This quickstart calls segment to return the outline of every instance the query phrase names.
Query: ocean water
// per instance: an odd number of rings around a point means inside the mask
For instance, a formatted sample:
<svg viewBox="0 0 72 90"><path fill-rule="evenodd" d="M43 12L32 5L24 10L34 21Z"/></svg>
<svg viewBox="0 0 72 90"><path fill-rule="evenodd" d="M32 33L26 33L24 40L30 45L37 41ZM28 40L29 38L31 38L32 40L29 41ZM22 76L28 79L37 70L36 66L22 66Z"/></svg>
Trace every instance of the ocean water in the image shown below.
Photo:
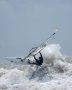
<svg viewBox="0 0 72 90"><path fill-rule="evenodd" d="M0 58L0 90L72 90L72 57L70 56L66 56L61 53L61 48L59 44L52 44L48 45L43 51L42 49L42 53L44 60L44 61L43 65L38 67L34 65L30 65L26 63L28 62L26 61L22 63L18 62L20 61L13 60L16 62L11 62L11 60L2 58ZM36 56L38 59L39 54ZM33 57L32 60L30 61L33 61Z"/></svg>

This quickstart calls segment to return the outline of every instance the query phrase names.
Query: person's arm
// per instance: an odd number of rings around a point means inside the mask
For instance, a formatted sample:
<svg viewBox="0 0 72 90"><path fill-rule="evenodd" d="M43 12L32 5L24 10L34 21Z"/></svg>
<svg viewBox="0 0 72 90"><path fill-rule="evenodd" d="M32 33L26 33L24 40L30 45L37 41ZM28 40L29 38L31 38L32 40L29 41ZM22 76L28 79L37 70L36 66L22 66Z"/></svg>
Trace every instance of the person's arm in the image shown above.
<svg viewBox="0 0 72 90"><path fill-rule="evenodd" d="M41 52L39 52L41 57L43 58Z"/></svg>
<svg viewBox="0 0 72 90"><path fill-rule="evenodd" d="M38 62L38 58L37 60L34 54L33 56L36 61L37 62Z"/></svg>

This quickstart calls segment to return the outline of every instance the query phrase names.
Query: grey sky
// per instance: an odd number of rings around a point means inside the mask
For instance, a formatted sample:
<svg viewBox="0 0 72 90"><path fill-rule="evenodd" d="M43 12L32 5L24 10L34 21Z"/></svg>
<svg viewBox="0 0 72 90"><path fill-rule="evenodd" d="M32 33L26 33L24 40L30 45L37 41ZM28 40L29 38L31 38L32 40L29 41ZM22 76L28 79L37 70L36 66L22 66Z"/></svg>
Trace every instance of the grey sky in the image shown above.
<svg viewBox="0 0 72 90"><path fill-rule="evenodd" d="M59 29L59 32L56 34L55 39L49 41L49 43L59 43L61 45L62 49L62 53L70 55L72 55L71 47L72 45L72 40L71 42L72 36L72 0L0 0L0 57L13 56L24 56L25 53L29 51L28 50L37 45L45 39L50 33L54 32L54 31L56 28Z"/></svg>

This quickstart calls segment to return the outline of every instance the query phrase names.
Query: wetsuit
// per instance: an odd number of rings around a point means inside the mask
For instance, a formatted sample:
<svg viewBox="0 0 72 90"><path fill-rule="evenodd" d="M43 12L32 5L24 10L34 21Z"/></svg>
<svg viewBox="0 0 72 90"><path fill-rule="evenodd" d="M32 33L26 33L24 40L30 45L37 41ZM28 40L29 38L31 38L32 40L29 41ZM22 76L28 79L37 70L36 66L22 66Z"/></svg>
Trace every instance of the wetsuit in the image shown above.
<svg viewBox="0 0 72 90"><path fill-rule="evenodd" d="M27 62L30 64L34 64L39 66L42 65L43 61L43 58L41 52L39 52L40 54L39 60L38 58L37 60L34 54L33 56L36 62L30 62L30 60Z"/></svg>

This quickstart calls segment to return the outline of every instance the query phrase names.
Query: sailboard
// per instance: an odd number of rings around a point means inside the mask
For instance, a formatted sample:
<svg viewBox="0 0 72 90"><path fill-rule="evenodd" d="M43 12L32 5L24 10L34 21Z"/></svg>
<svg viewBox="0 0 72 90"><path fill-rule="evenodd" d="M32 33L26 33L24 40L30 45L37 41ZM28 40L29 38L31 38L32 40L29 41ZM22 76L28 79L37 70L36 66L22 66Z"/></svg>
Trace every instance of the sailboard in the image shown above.
<svg viewBox="0 0 72 90"><path fill-rule="evenodd" d="M53 33L47 38L39 45L37 47L33 48L30 50L28 55L27 55L22 59L20 60L23 61L30 57L31 56L36 55L37 54L47 46L49 39L50 39L55 35L58 30L57 30Z"/></svg>

